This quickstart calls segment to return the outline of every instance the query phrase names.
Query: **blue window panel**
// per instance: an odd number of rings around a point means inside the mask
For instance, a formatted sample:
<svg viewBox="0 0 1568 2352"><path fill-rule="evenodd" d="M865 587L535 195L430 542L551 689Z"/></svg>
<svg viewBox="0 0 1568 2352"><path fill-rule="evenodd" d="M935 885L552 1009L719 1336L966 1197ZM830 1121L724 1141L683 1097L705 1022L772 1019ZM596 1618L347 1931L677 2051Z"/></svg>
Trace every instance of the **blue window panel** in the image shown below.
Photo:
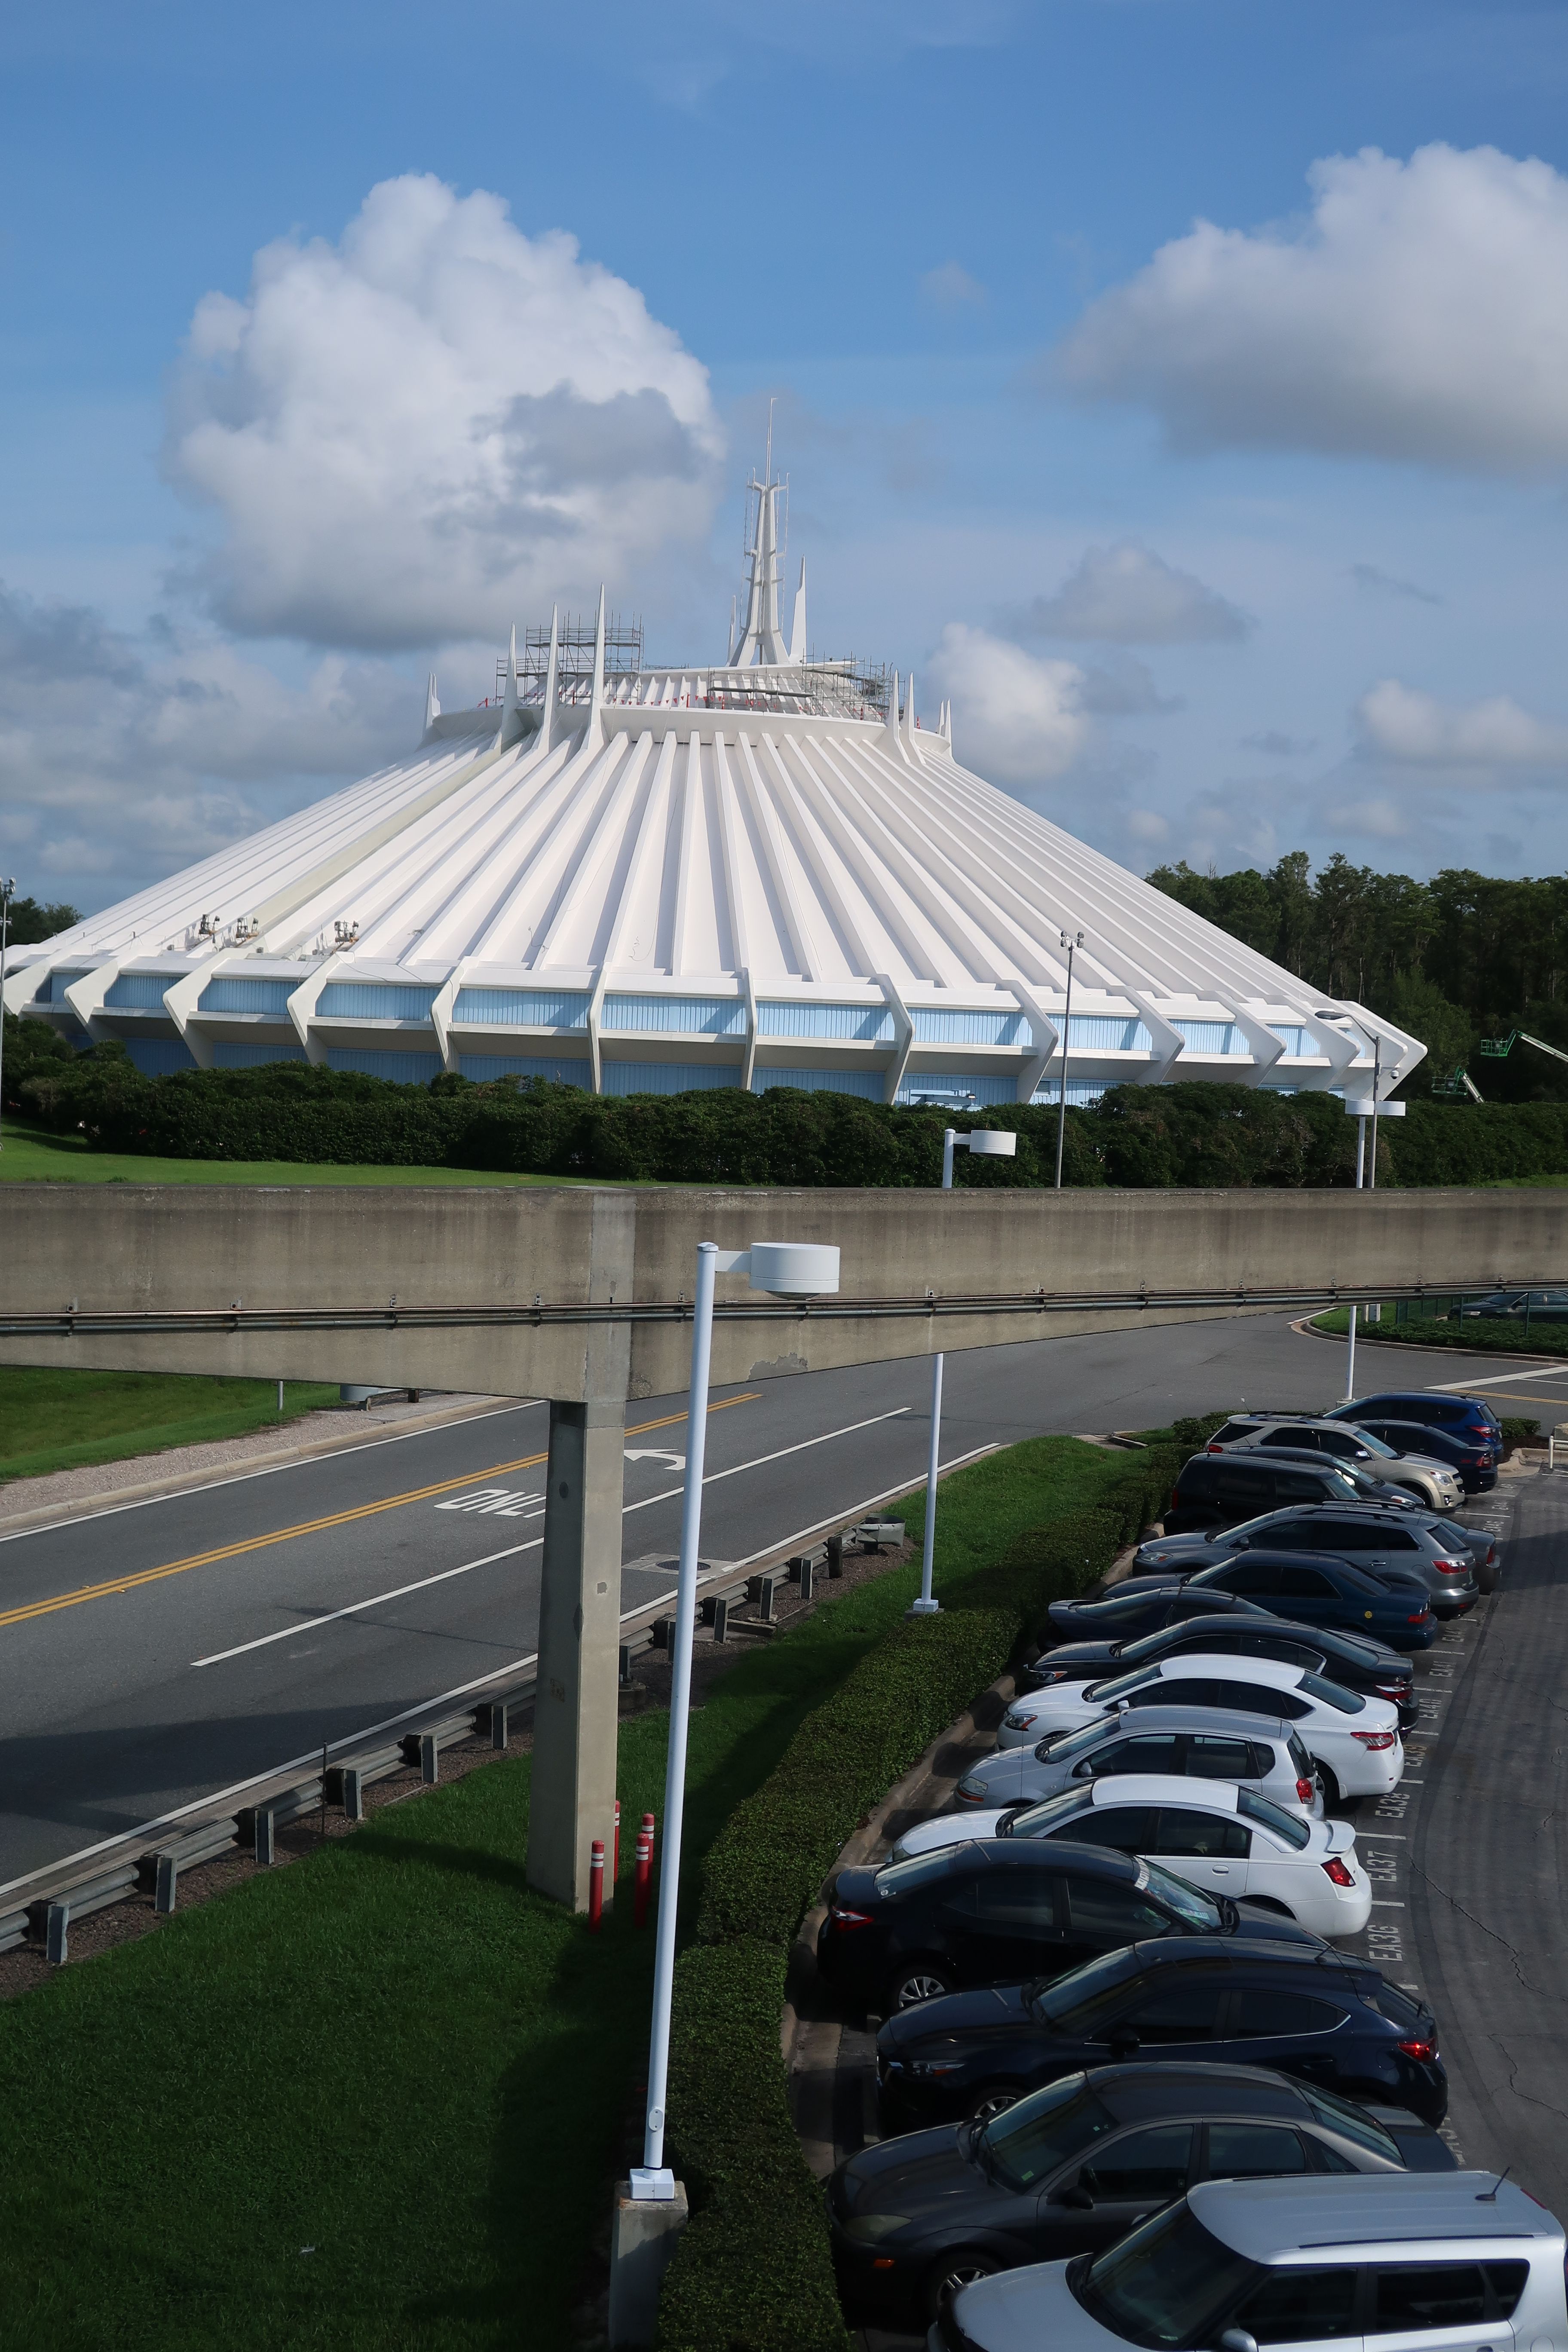
<svg viewBox="0 0 1568 2352"><path fill-rule="evenodd" d="M605 1061L602 1066L603 1091L606 1096L623 1096L640 1093L672 1095L687 1091L739 1087L740 1072L738 1066L691 1066Z"/></svg>
<svg viewBox="0 0 1568 2352"><path fill-rule="evenodd" d="M898 1091L898 1102L908 1103L912 1097L923 1094L958 1095L968 1094L983 1106L1015 1103L1016 1097L1016 1080L1009 1073L994 1073L919 1071L907 1073Z"/></svg>
<svg viewBox="0 0 1568 2352"><path fill-rule="evenodd" d="M986 1045L1005 1046L1033 1045L1032 1031L1021 1013L945 1010L914 1010L911 1013L914 1039L916 1043Z"/></svg>
<svg viewBox="0 0 1568 2352"><path fill-rule="evenodd" d="M135 1067L145 1076L157 1077L197 1066L190 1050L181 1038L132 1039L126 1041L126 1050Z"/></svg>
<svg viewBox="0 0 1568 2352"><path fill-rule="evenodd" d="M890 1044L894 1035L893 1015L885 1004L871 1006L793 1003L785 1001L760 1001L758 1006L758 1036L813 1038Z"/></svg>
<svg viewBox="0 0 1568 2352"><path fill-rule="evenodd" d="M199 1010L207 1013L265 1013L286 1016L289 998L303 980L298 980L215 977L203 991L199 1000Z"/></svg>
<svg viewBox="0 0 1568 2352"><path fill-rule="evenodd" d="M493 1055L460 1055L458 1062L460 1076L477 1082L491 1082L506 1076L536 1077L591 1091L592 1072L589 1061L544 1056L525 1058Z"/></svg>
<svg viewBox="0 0 1568 2352"><path fill-rule="evenodd" d="M49 976L48 1001L57 1003L64 1003L68 989L88 976L86 970L74 969L53 971Z"/></svg>
<svg viewBox="0 0 1568 2352"><path fill-rule="evenodd" d="M1069 1050L1074 1052L1091 1051L1152 1051L1151 1034L1139 1019L1116 1015L1103 1016L1074 1016L1070 1024Z"/></svg>
<svg viewBox="0 0 1568 2352"><path fill-rule="evenodd" d="M355 1071L401 1084L426 1084L444 1067L439 1055L383 1050L360 1050L331 1048L327 1055L327 1066L339 1071Z"/></svg>
<svg viewBox="0 0 1568 2352"><path fill-rule="evenodd" d="M1284 1043L1286 1054L1294 1056L1311 1056L1321 1054L1321 1048L1314 1034L1302 1024L1269 1024L1273 1034Z"/></svg>
<svg viewBox="0 0 1568 2352"><path fill-rule="evenodd" d="M428 1017L430 1007L438 991L436 987L384 983L330 982L323 988L315 1006L318 1015L324 1018L390 1019L403 1021L422 1021Z"/></svg>
<svg viewBox="0 0 1568 2352"><path fill-rule="evenodd" d="M585 1028L589 998L585 992L500 989L482 987L462 987L458 992L452 1019L458 1023L519 1028Z"/></svg>
<svg viewBox="0 0 1568 2352"><path fill-rule="evenodd" d="M681 1034L717 1036L743 1036L746 1029L745 1003L733 998L687 998L607 993L604 1003L602 1024L604 1030L637 1034Z"/></svg>
<svg viewBox="0 0 1568 2352"><path fill-rule="evenodd" d="M303 1063L308 1059L301 1045L218 1042L214 1045L214 1066L222 1069L248 1068L279 1063Z"/></svg>
<svg viewBox="0 0 1568 2352"><path fill-rule="evenodd" d="M851 1070L760 1068L753 1071L752 1092L760 1094L773 1087L787 1087L809 1092L823 1091L853 1096L874 1101L883 1100L884 1084L881 1073Z"/></svg>
<svg viewBox="0 0 1568 2352"><path fill-rule="evenodd" d="M1283 1097L1292 1097L1305 1090L1288 1085L1272 1085L1265 1083L1258 1090L1261 1092L1265 1091L1273 1093Z"/></svg>
<svg viewBox="0 0 1568 2352"><path fill-rule="evenodd" d="M1102 1079L1087 1081L1069 1081L1067 1091L1067 1100L1069 1108L1090 1108L1100 1101L1109 1086L1118 1083L1114 1080ZM1060 1101L1059 1081L1054 1084L1047 1083L1037 1090L1031 1099L1036 1106L1056 1107Z"/></svg>
<svg viewBox="0 0 1568 2352"><path fill-rule="evenodd" d="M136 973L122 973L112 983L104 999L106 1008L163 1011L164 992L174 983L178 974Z"/></svg>
<svg viewBox="0 0 1568 2352"><path fill-rule="evenodd" d="M1181 1018L1173 1020L1172 1024L1184 1037L1194 1053L1213 1055L1247 1055L1249 1049L1244 1037L1233 1023Z"/></svg>

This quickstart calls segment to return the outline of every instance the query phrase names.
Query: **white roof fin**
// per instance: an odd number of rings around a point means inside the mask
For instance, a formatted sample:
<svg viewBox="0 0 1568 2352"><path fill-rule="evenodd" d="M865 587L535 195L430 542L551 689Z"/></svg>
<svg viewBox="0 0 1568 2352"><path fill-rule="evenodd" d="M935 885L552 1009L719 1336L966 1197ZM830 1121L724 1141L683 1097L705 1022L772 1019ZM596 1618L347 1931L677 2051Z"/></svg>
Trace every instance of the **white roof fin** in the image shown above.
<svg viewBox="0 0 1568 2352"><path fill-rule="evenodd" d="M437 674L433 671L429 674L425 713L424 731L427 734L437 718L440 715L441 708L438 698Z"/></svg>
<svg viewBox="0 0 1568 2352"><path fill-rule="evenodd" d="M804 557L801 562L799 584L795 597L789 660L792 665L799 666L805 664L806 650L806 568Z"/></svg>

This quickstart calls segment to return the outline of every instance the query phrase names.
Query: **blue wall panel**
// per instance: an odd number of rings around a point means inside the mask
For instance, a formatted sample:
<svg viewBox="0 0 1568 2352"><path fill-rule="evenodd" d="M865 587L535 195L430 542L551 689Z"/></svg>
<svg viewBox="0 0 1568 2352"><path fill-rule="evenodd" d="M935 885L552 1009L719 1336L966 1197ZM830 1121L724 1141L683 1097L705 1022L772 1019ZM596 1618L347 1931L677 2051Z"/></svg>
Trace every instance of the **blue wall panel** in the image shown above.
<svg viewBox="0 0 1568 2352"><path fill-rule="evenodd" d="M439 992L435 986L384 983L330 982L321 990L315 1010L321 1018L390 1019L403 1021L419 1021L427 1019L432 1003Z"/></svg>
<svg viewBox="0 0 1568 2352"><path fill-rule="evenodd" d="M911 1010L914 1039L916 1043L986 1045L1010 1046L1033 1045L1033 1032L1020 1012Z"/></svg>
<svg viewBox="0 0 1568 2352"><path fill-rule="evenodd" d="M306 977L302 972L299 980L216 977L201 992L198 1010L208 1013L268 1013L277 1016L286 1015L289 997Z"/></svg>
<svg viewBox="0 0 1568 2352"><path fill-rule="evenodd" d="M607 1096L624 1096L637 1093L672 1095L688 1091L737 1087L741 1081L739 1066L685 1066L671 1064L616 1062L606 1061L602 1064L603 1091Z"/></svg>
<svg viewBox="0 0 1568 2352"><path fill-rule="evenodd" d="M908 1073L899 1089L897 1100L906 1104L912 1097L922 1094L971 1094L984 1107L1016 1102L1016 1082L1011 1074L994 1073L916 1071Z"/></svg>
<svg viewBox="0 0 1568 2352"><path fill-rule="evenodd" d="M758 1036L815 1038L878 1043L893 1041L894 1026L891 1012L885 1004L874 1006L795 1003L763 1000L758 1003Z"/></svg>
<svg viewBox="0 0 1568 2352"><path fill-rule="evenodd" d="M1208 1055L1247 1055L1250 1050L1244 1035L1232 1023L1186 1018L1173 1018L1172 1024L1184 1037L1194 1053Z"/></svg>
<svg viewBox="0 0 1568 2352"><path fill-rule="evenodd" d="M104 999L105 1007L115 1009L137 1009L163 1011L163 994L180 975L150 973L122 973L112 983Z"/></svg>
<svg viewBox="0 0 1568 2352"><path fill-rule="evenodd" d="M586 992L503 989L474 986L458 989L452 1018L458 1023L520 1028L585 1028L589 998Z"/></svg>
<svg viewBox="0 0 1568 2352"><path fill-rule="evenodd" d="M178 1038L131 1038L126 1041L126 1050L133 1065L144 1076L155 1077L196 1066L194 1057L184 1041Z"/></svg>
<svg viewBox="0 0 1568 2352"><path fill-rule="evenodd" d="M327 1066L334 1070L358 1072L403 1084L426 1084L444 1067L439 1055L394 1051L330 1048L327 1056Z"/></svg>
<svg viewBox="0 0 1568 2352"><path fill-rule="evenodd" d="M1118 1082L1111 1080L1069 1081L1067 1091L1068 1108L1091 1108L1100 1100L1108 1087ZM1037 1106L1055 1107L1060 1100L1059 1080L1048 1081L1035 1092L1031 1101Z"/></svg>
<svg viewBox="0 0 1568 2352"><path fill-rule="evenodd" d="M1152 1049L1150 1034L1139 1019L1115 1015L1074 1016L1070 1024L1069 1050L1074 1052L1111 1050L1149 1052Z"/></svg>
<svg viewBox="0 0 1568 2352"><path fill-rule="evenodd" d="M216 1042L214 1046L214 1066L222 1069L237 1069L256 1067L279 1063L304 1063L308 1059L301 1045Z"/></svg>
<svg viewBox="0 0 1568 2352"><path fill-rule="evenodd" d="M1275 1023L1270 1024L1273 1034L1283 1041L1287 1054L1295 1056L1311 1056L1321 1053L1321 1048L1315 1035L1303 1025Z"/></svg>
<svg viewBox="0 0 1568 2352"><path fill-rule="evenodd" d="M732 999L606 993L600 1020L603 1030L634 1034L679 1034L718 1036L744 1036L746 1029L745 1003Z"/></svg>
<svg viewBox="0 0 1568 2352"><path fill-rule="evenodd" d="M48 1001L57 1003L64 1003L67 990L87 975L85 969L55 970L49 976L48 988Z"/></svg>
<svg viewBox="0 0 1568 2352"><path fill-rule="evenodd" d="M773 1087L788 1087L809 1092L822 1091L842 1094L879 1102L883 1099L884 1081L881 1073L847 1070L760 1068L753 1071L752 1091L760 1094Z"/></svg>
<svg viewBox="0 0 1568 2352"><path fill-rule="evenodd" d="M497 1055L460 1055L458 1063L460 1075L476 1082L492 1082L504 1076L536 1077L591 1091L592 1074L589 1061L557 1057L515 1057Z"/></svg>

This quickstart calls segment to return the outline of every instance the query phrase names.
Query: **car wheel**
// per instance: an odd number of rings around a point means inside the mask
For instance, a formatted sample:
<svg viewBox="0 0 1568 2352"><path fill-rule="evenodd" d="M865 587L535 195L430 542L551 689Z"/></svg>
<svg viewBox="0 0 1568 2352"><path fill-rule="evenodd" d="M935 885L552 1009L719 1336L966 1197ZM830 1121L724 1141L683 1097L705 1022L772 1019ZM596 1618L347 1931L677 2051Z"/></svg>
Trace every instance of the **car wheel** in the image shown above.
<svg viewBox="0 0 1568 2352"><path fill-rule="evenodd" d="M1336 1775L1328 1764L1320 1760L1317 1767L1322 1788L1325 1809L1340 1804L1344 1801L1342 1792Z"/></svg>
<svg viewBox="0 0 1568 2352"><path fill-rule="evenodd" d="M1253 1908L1262 1910L1289 1919L1294 1919L1295 1916L1287 1906L1274 1898L1259 1895L1255 1895L1247 1898Z"/></svg>
<svg viewBox="0 0 1568 2352"><path fill-rule="evenodd" d="M963 2287L995 2273L1001 2266L994 2257L977 2248L958 2248L938 2261L928 2275L926 2293L927 2312L933 2325L940 2321L948 2300Z"/></svg>
<svg viewBox="0 0 1568 2352"><path fill-rule="evenodd" d="M995 2084L986 2089L971 2110L969 2120L983 2126L1018 2102L1026 2094L1022 2085L1012 2084Z"/></svg>
<svg viewBox="0 0 1568 2352"><path fill-rule="evenodd" d="M923 1959L903 1964L889 1980L886 2006L887 2013L894 2013L948 1994L955 1989L951 1975L943 1968Z"/></svg>

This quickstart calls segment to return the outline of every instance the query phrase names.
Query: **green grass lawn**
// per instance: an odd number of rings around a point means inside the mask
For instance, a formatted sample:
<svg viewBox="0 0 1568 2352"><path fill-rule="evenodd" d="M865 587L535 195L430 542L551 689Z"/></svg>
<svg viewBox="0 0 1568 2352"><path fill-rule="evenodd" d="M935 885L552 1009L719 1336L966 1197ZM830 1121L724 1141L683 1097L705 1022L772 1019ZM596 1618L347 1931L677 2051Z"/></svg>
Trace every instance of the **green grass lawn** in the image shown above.
<svg viewBox="0 0 1568 2352"><path fill-rule="evenodd" d="M282 1425L314 1409L339 1402L337 1385L286 1381L283 1413L279 1413L275 1381L0 1366L0 1482L116 1460Z"/></svg>
<svg viewBox="0 0 1568 2352"><path fill-rule="evenodd" d="M64 1181L296 1185L430 1185L491 1186L574 1183L590 1180L437 1167L320 1165L288 1162L242 1162L172 1159L95 1151L83 1139L20 1128L7 1120L0 1150L0 1183L34 1181Z"/></svg>
<svg viewBox="0 0 1568 2352"><path fill-rule="evenodd" d="M646 2055L653 1934L632 1932L629 1901L596 1937L524 1885L530 1766L513 1759L376 1816L350 1838L163 1924L153 1936L73 1968L0 2011L0 2346L225 2352L403 2352L403 2347L563 2347L589 2243L606 2219L609 2178ZM684 1892L730 1810L768 1776L800 1722L901 1617L920 1581L914 1564L833 1599L798 1629L742 1656L691 1719ZM976 1464L943 1485L935 1582L952 1586L1042 1517L1086 1504L1127 1459L1053 1437ZM643 1811L662 1814L667 1716L623 1723L619 1748L626 1873ZM917 1496L901 1511L918 1535Z"/></svg>
<svg viewBox="0 0 1568 2352"><path fill-rule="evenodd" d="M1532 1317L1527 1336L1522 1318L1450 1320L1445 1318L1414 1318L1396 1324L1391 1306L1380 1324L1368 1324L1363 1309L1358 1317L1357 1339L1381 1339L1430 1349L1461 1349L1517 1354L1529 1353L1545 1357L1568 1356L1568 1324ZM1341 1336L1348 1334L1349 1308L1331 1308L1313 1318L1314 1328Z"/></svg>

